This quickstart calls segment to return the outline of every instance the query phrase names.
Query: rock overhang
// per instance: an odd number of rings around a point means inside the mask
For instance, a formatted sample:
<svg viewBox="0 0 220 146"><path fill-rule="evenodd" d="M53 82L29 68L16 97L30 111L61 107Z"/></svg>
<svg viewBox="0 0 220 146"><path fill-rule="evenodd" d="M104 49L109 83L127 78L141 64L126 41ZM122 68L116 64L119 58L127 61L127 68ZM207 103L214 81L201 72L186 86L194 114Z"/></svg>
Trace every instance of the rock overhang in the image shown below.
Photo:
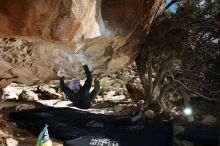
<svg viewBox="0 0 220 146"><path fill-rule="evenodd" d="M57 78L56 72L61 68L67 72L69 77L74 77L80 75L84 76L82 69L81 60L86 59L94 74L102 73L107 74L118 70L124 67L133 61L139 52L141 41L140 36L144 36L145 28L150 25L155 14L157 14L161 4L160 0L148 1L142 0L138 1L134 0L71 0L22 0L18 1L14 0L1 1L0 10L0 59L1 61L0 65L1 69L0 74L0 78L5 79L12 79L10 81L31 85L43 82ZM5 83L0 83L4 87Z"/></svg>

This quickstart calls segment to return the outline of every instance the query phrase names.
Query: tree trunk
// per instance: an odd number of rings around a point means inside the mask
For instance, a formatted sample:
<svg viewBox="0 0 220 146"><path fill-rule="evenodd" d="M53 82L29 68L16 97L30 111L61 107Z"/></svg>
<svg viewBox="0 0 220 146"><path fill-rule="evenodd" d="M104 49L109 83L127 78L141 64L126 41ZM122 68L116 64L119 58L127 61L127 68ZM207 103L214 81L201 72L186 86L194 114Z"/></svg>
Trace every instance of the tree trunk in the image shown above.
<svg viewBox="0 0 220 146"><path fill-rule="evenodd" d="M3 95L3 89L0 88L0 100Z"/></svg>
<svg viewBox="0 0 220 146"><path fill-rule="evenodd" d="M148 50L143 46L140 52L138 57L135 60L137 68L138 73L140 78L141 83L142 83L144 95L144 99L146 104L146 106L148 106L149 100L148 94L147 91L148 89L147 84L147 80L145 75L147 71L147 67L146 66L149 55L148 57Z"/></svg>

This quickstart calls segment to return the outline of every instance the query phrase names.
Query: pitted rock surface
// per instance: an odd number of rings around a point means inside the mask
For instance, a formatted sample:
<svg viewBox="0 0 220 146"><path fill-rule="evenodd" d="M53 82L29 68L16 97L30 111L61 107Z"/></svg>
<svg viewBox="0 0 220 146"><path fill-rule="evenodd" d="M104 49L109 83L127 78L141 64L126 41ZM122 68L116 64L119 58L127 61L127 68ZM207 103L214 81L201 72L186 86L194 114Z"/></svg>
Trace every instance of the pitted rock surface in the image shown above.
<svg viewBox="0 0 220 146"><path fill-rule="evenodd" d="M164 3L160 0L87 0L18 0L0 0L0 69L0 88L3 88L12 82L22 83L28 85L32 85L44 82L58 78L56 74L59 69L66 71L67 77L72 78L77 76L84 77L81 61L85 59L94 74L102 73L104 75L117 71L132 63L138 54L141 46L153 20L159 14Z"/></svg>

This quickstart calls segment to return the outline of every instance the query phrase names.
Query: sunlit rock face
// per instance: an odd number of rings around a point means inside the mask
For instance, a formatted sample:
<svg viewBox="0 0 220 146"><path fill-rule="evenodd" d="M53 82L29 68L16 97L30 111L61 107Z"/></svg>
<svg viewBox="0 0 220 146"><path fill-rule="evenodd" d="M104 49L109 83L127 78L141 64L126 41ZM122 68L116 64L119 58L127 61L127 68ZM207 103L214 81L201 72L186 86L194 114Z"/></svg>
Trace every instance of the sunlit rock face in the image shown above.
<svg viewBox="0 0 220 146"><path fill-rule="evenodd" d="M163 3L161 0L75 0L0 0L0 77L0 89L6 86L12 81L29 85L40 83L58 78L56 74L59 69L63 70L68 77L80 76L84 77L81 61L85 59L92 70L94 74L102 73L103 74L109 74L122 68L132 63L140 50L140 46L154 18L161 10Z"/></svg>

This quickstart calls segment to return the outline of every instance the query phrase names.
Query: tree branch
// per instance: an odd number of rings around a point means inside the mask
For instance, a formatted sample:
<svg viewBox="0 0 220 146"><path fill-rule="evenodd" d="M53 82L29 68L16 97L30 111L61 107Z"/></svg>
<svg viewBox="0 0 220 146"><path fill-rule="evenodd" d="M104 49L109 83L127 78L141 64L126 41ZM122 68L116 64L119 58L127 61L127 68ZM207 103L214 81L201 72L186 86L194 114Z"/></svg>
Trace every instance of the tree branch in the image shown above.
<svg viewBox="0 0 220 146"><path fill-rule="evenodd" d="M197 95L198 96L202 97L204 99L209 101L213 101L220 102L220 100L214 99L210 99L212 98L203 95L196 91L194 91L187 87L185 84L178 80L176 80L172 74L171 72L171 74L173 81L174 82L178 83L180 85L188 91L193 93Z"/></svg>
<svg viewBox="0 0 220 146"><path fill-rule="evenodd" d="M148 88L147 92L148 96L148 100L151 101L153 88L152 75L152 56L153 58L152 53L149 53L148 66L148 86L147 84Z"/></svg>
<svg viewBox="0 0 220 146"><path fill-rule="evenodd" d="M167 60L161 63L160 68L155 79L153 83L153 89L160 83L167 71L172 65L175 60L176 59L172 56L170 56Z"/></svg>

